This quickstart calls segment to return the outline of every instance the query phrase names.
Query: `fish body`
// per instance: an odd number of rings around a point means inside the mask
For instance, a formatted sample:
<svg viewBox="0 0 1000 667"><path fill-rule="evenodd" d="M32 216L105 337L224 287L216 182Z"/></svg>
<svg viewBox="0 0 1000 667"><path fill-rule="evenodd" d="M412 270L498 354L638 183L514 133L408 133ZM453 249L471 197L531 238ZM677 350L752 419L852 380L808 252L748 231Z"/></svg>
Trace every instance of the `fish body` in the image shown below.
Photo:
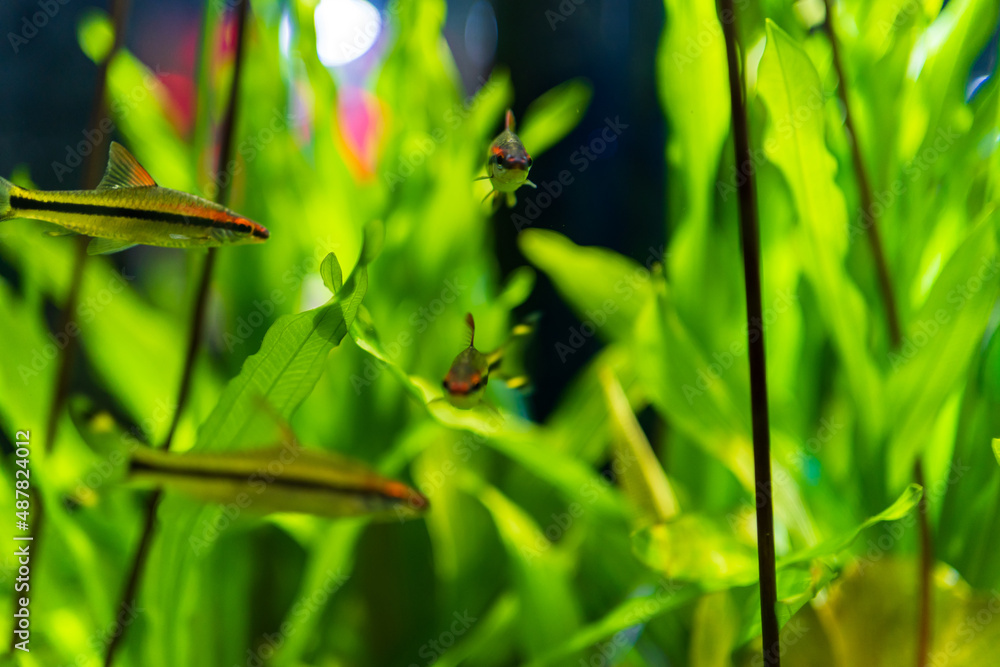
<svg viewBox="0 0 1000 667"><path fill-rule="evenodd" d="M537 187L527 178L532 164L532 159L515 133L515 121L512 111L507 110L505 118L505 128L492 142L487 152L486 175L494 190L486 197L493 196L494 208L499 208L501 202L505 200L509 208L516 204L515 191L523 185Z"/></svg>
<svg viewBox="0 0 1000 667"><path fill-rule="evenodd" d="M102 254L120 251L138 244L179 248L208 247L264 242L270 235L266 228L216 203L184 192L160 187L127 150L119 144L112 142L109 163L104 178L95 190L69 191L38 191L21 188L0 177L0 220L12 218L29 218L53 223L72 233L94 237L87 249L90 254Z"/></svg>
<svg viewBox="0 0 1000 667"><path fill-rule="evenodd" d="M475 324L471 313L466 315L466 322L470 330L470 341L468 347L458 354L452 363L442 383L446 398L454 407L462 409L471 409L480 403L489 381L490 373L496 371L500 365L507 347L516 339L525 337L533 331L533 323L520 324L514 328L508 341L493 352L485 353L478 350L474 344ZM505 378L506 384L513 388L525 387L527 378L521 376Z"/></svg>
<svg viewBox="0 0 1000 667"><path fill-rule="evenodd" d="M252 513L295 512L337 518L368 516L399 519L416 517L430 506L425 496L403 483L383 477L360 462L329 452L302 448L296 444L277 447L225 453L172 453L141 446L135 450L129 463L129 480L137 485L172 489L199 500L224 504L234 503Z"/></svg>

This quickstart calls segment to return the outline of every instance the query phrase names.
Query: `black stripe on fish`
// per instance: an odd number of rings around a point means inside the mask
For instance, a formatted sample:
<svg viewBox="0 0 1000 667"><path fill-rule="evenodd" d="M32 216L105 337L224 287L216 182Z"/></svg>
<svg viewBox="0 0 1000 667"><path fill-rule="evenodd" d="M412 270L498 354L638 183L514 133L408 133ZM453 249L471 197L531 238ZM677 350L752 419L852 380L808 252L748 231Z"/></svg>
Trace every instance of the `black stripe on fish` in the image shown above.
<svg viewBox="0 0 1000 667"><path fill-rule="evenodd" d="M14 195L10 196L10 206L15 209L98 216L103 217L130 218L149 221L182 224L208 228L221 228L236 232L249 233L260 236L255 226L244 223L212 220L184 214L104 205L63 202L40 201Z"/></svg>

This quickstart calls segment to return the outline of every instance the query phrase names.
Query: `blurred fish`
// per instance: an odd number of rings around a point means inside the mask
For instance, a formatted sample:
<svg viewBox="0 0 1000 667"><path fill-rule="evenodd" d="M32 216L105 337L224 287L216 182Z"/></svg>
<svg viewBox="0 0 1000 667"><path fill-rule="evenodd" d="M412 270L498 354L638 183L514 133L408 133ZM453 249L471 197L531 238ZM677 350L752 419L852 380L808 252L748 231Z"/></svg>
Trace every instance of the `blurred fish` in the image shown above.
<svg viewBox="0 0 1000 667"><path fill-rule="evenodd" d="M470 339L468 347L455 358L443 382L447 400L454 406L461 409L469 409L479 404L489 380L489 375L498 368L511 341L529 335L533 329L533 324L527 323L518 325L512 330L510 338L505 344L490 353L485 354L476 349L474 344L475 326L473 315L469 312L466 316L466 322L470 330ZM516 388L526 386L526 379L523 375L505 380L509 387Z"/></svg>
<svg viewBox="0 0 1000 667"><path fill-rule="evenodd" d="M519 137L514 133L515 123L512 111L508 109L505 118L505 129L494 139L487 152L486 175L473 180L490 179L493 190L487 197L493 196L493 209L497 210L505 197L508 208L511 208L516 204L515 191L524 184L536 189L536 185L527 179L532 163L532 159L525 149Z"/></svg>
<svg viewBox="0 0 1000 667"><path fill-rule="evenodd" d="M112 141L109 162L104 177L95 190L73 191L35 191L21 188L0 177L0 221L12 218L29 218L53 223L67 230L59 235L76 233L94 237L88 247L88 254L103 254L117 252L139 244L167 247L186 248L261 243L269 238L269 231L259 224L241 216L218 204L187 193L160 187L130 153L118 143Z"/></svg>
<svg viewBox="0 0 1000 667"><path fill-rule="evenodd" d="M202 501L225 504L235 504L253 513L288 512L306 513L333 518L369 516L398 519L417 517L429 508L427 498L404 483L383 477L359 461L329 452L307 449L286 441L285 446L219 453L171 453L143 446L135 448L129 463L129 481L141 486L168 488Z"/></svg>

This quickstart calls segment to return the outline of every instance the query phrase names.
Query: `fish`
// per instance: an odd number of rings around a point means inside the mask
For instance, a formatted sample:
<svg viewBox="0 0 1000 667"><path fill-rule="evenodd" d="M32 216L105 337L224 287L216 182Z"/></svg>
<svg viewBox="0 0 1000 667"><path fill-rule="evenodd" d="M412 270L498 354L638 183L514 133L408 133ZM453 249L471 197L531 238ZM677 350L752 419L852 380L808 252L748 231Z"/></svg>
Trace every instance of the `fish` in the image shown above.
<svg viewBox="0 0 1000 667"><path fill-rule="evenodd" d="M527 178L532 164L532 159L515 133L515 120L512 111L508 109L505 116L505 128L492 142L487 152L486 175L475 179L480 180L489 179L493 189L483 200L493 196L493 209L498 210L502 202L506 201L508 207L513 208L516 203L515 191L524 185L536 188L538 187Z"/></svg>
<svg viewBox="0 0 1000 667"><path fill-rule="evenodd" d="M518 325L512 330L510 338L506 343L490 353L483 353L474 346L475 322L471 313L466 313L466 323L470 331L470 340L468 346L455 357L442 383L446 398L450 404L459 409L471 409L481 402L490 377L490 373L496 371L504 358L505 352L512 340L530 334L534 324L528 323ZM505 379L506 384L514 389L526 386L526 378L522 376Z"/></svg>
<svg viewBox="0 0 1000 667"><path fill-rule="evenodd" d="M126 481L134 486L173 490L200 501L237 506L257 515L278 512L305 513L329 518L370 517L378 519L405 519L417 517L429 509L429 499L405 483L382 476L361 462L329 451L307 448L286 440L284 444L265 448L226 452L193 452L175 453L138 445L131 453Z"/></svg>
<svg viewBox="0 0 1000 667"><path fill-rule="evenodd" d="M188 193L160 187L129 151L116 142L111 142L106 172L96 189L76 191L39 191L22 188L0 177L0 221L15 218L28 218L52 223L64 229L52 235L80 234L93 237L87 246L90 255L114 253L139 245L179 248L212 247L265 242L270 232L263 226L216 203Z"/></svg>

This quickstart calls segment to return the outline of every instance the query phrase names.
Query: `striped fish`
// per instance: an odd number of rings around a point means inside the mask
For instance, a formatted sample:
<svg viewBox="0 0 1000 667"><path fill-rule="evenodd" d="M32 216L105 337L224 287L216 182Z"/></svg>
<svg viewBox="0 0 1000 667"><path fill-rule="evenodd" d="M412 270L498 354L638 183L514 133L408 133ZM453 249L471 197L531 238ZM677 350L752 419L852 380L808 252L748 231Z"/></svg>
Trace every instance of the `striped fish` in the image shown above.
<svg viewBox="0 0 1000 667"><path fill-rule="evenodd" d="M109 162L104 177L96 189L79 191L35 191L21 188L0 177L0 221L12 218L29 218L53 223L65 229L65 234L75 233L94 237L88 246L88 254L103 254L117 252L139 244L175 248L210 247L264 242L270 235L266 228L216 203L187 193L160 187L131 154L120 144L112 141Z"/></svg>
<svg viewBox="0 0 1000 667"><path fill-rule="evenodd" d="M171 489L202 501L239 506L251 513L290 512L305 513L332 518L371 516L378 518L406 519L418 516L429 507L428 499L404 483L383 477L360 462L331 452L303 448L294 443L278 447L215 453L190 452L172 453L145 447L136 447L129 462L129 481L139 486Z"/></svg>

